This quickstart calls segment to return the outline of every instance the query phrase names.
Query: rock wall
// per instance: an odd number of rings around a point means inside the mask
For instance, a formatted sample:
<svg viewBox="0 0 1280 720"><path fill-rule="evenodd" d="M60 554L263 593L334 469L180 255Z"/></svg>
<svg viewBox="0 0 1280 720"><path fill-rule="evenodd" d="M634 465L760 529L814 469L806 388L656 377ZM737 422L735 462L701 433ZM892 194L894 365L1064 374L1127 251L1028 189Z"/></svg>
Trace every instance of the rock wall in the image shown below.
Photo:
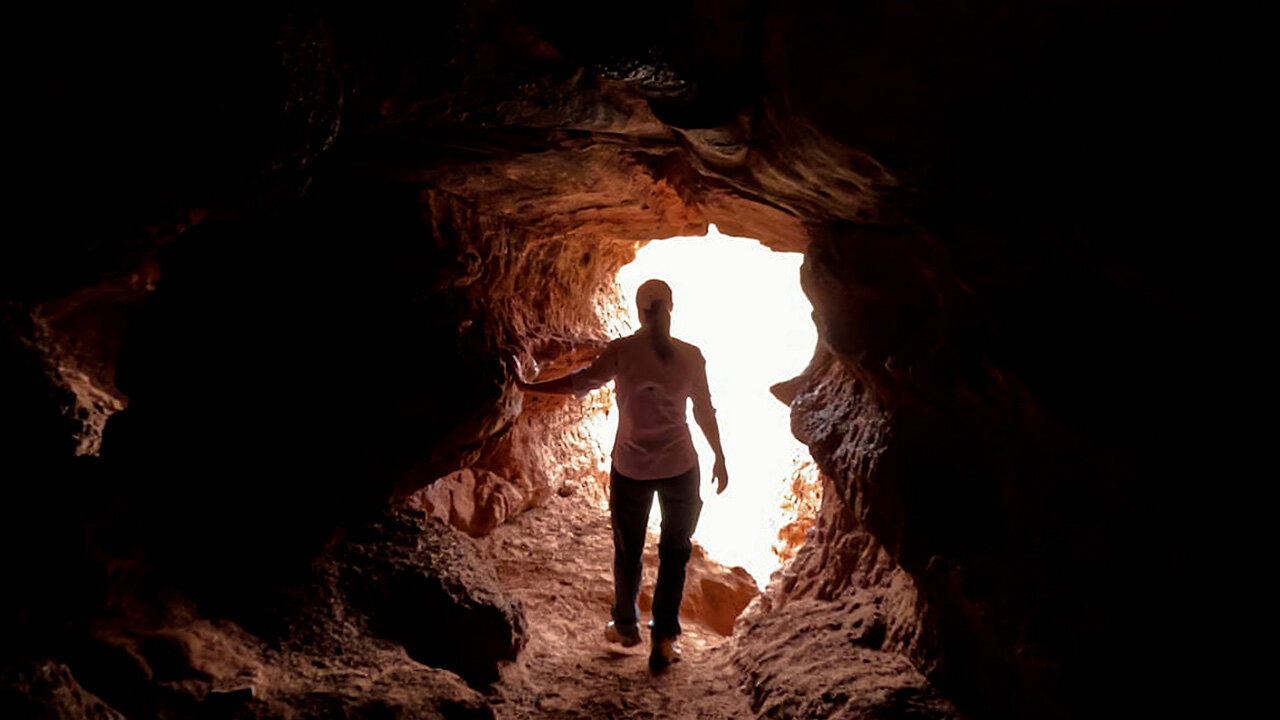
<svg viewBox="0 0 1280 720"><path fill-rule="evenodd" d="M84 694L80 684L96 693L85 699L112 717L201 718L357 717L493 718L492 712L481 692L496 675L498 665L513 658L525 642L522 609L502 594L493 571L474 544L442 525L411 514L390 513L373 522L343 530L299 575L256 590L263 609L247 627L222 617L211 617L173 586L157 585L155 572L137 575L141 585L117 597L108 614L93 620L87 636L63 650L75 672L45 663L30 682L48 676L56 695ZM16 694L6 711L21 710L22 693ZM19 666L19 677L31 677L31 671Z"/></svg>
<svg viewBox="0 0 1280 720"><path fill-rule="evenodd" d="M1254 158L1264 142L1262 27L1256 7L1129 2L934 4L716 1L607 7L574 3L450 2L400 7L174 9L158 16L24 7L12 20L23 39L2 49L8 68L5 160L20 189L4 198L16 241L1 246L5 546L18 580L3 630L9 652L46 669L118 600L148 583L177 587L205 616L256 628L262 589L279 577L301 578L338 531L377 521L389 505L464 467L519 481L525 503L561 487L528 437L565 424L564 405L527 408L509 387L510 355L569 369L607 336L596 304L637 240L699 232L707 223L807 255L802 278L824 346L792 402L797 434L809 442L831 490L813 541L771 603L863 617L868 605L848 594L903 599L883 614L883 647L907 653L963 711L986 717L1088 717L1185 710L1197 700L1167 688L1209 688L1202 666L1175 658L1204 651L1209 632L1177 647L1169 631L1196 614L1195 571L1234 555L1214 521L1239 515L1231 424L1249 378L1230 362L1239 337L1229 320L1253 307L1249 264L1265 201Z"/></svg>

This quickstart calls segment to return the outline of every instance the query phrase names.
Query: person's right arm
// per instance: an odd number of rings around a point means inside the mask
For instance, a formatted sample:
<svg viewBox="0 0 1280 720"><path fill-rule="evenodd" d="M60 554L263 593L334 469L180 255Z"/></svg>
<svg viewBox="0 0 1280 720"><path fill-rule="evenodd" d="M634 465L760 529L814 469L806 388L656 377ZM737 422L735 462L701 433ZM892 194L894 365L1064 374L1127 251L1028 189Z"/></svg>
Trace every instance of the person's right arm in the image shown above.
<svg viewBox="0 0 1280 720"><path fill-rule="evenodd" d="M523 379L518 363L513 359L515 384L521 391L554 394L572 394L580 397L612 380L617 372L616 344L611 342L599 356L586 368L550 381L530 383Z"/></svg>
<svg viewBox="0 0 1280 720"><path fill-rule="evenodd" d="M525 382L518 374L515 379L515 384L520 390L528 392L536 392L550 394L574 394L571 374L553 380L536 383Z"/></svg>

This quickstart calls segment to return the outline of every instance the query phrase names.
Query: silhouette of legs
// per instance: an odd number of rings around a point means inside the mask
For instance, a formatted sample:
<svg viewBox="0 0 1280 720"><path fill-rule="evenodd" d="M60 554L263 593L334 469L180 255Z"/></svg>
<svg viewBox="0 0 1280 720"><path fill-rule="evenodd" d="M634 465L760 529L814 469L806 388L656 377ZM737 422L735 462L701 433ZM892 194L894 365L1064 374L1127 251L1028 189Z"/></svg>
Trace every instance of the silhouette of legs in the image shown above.
<svg viewBox="0 0 1280 720"><path fill-rule="evenodd" d="M686 576L686 568L692 549L691 538L698 521L702 504L699 491L700 472L696 464L691 470L679 476L660 481L657 488L662 518L659 548L659 570L654 595L652 637L657 640L680 635L679 613Z"/></svg>
<svg viewBox="0 0 1280 720"><path fill-rule="evenodd" d="M638 622L638 598L641 581L643 552L647 521L653 498L653 486L646 481L634 480L618 474L616 470L611 470L610 497L610 509L614 546L614 575L615 597L612 612L613 621L623 629L635 628Z"/></svg>
<svg viewBox="0 0 1280 720"><path fill-rule="evenodd" d="M610 499L611 522L614 536L614 568L615 600L612 610L613 621L621 628L635 627L638 621L638 597L641 583L643 554L647 521L655 490L658 494L662 515L661 538L659 544L659 570L653 605L652 635L654 639L673 637L682 633L678 618L683 594L687 564L692 550L691 537L696 527L702 504L699 493L700 470L697 465L681 475L659 480L634 480L611 470Z"/></svg>

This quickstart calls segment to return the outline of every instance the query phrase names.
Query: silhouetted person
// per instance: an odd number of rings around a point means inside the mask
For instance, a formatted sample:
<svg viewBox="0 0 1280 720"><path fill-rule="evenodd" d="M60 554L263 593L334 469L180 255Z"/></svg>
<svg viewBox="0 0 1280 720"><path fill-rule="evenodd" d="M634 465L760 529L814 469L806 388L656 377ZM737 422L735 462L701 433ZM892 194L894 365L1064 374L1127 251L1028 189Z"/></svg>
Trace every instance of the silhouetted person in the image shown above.
<svg viewBox="0 0 1280 720"><path fill-rule="evenodd" d="M614 379L620 418L612 454L610 510L614 541L615 600L605 633L607 640L629 647L639 644L638 605L646 527L655 491L658 497L662 515L658 576L652 608L650 668L655 672L680 659L675 640L681 632L679 617L687 564L702 503L699 493L699 464L686 419L686 399L692 398L694 417L715 453L713 476L719 494L727 488L727 473L705 371L705 361L698 347L670 336L671 288L656 278L641 285L636 297L642 328L632 335L613 340L589 367L567 376L544 383L528 383L517 377L517 385L524 390L582 396Z"/></svg>

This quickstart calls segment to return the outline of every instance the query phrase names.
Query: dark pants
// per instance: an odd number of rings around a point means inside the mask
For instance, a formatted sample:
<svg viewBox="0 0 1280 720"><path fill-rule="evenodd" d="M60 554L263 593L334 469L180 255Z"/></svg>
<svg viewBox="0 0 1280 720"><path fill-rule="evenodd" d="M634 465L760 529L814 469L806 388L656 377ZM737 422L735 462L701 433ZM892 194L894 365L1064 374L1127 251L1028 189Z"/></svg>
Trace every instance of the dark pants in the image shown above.
<svg viewBox="0 0 1280 720"><path fill-rule="evenodd" d="M679 476L657 480L639 480L628 478L611 469L610 510L614 541L614 567L615 601L612 611L614 622L621 626L635 626L638 622L638 597L641 583L643 554L647 522L655 490L658 495L662 517L659 547L659 569L653 604L652 638L661 639L681 634L679 614L688 562L692 548L691 537L696 527L702 504L699 492L700 472L696 466Z"/></svg>

